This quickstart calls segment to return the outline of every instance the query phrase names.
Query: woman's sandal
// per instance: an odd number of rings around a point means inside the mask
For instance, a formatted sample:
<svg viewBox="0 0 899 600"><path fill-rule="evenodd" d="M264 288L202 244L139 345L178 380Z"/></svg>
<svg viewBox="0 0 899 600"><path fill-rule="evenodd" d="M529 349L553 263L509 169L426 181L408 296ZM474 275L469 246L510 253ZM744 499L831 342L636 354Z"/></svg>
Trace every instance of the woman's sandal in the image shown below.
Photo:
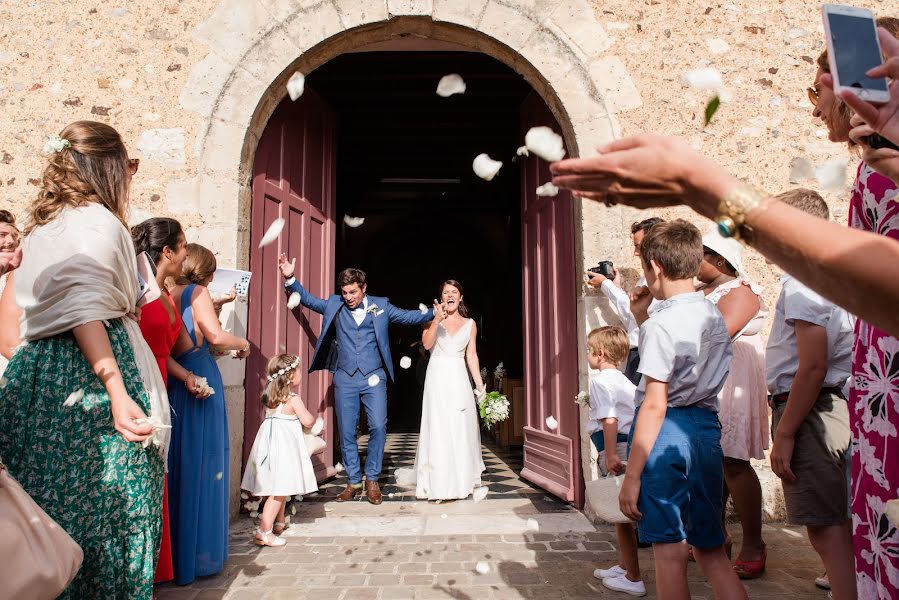
<svg viewBox="0 0 899 600"><path fill-rule="evenodd" d="M765 571L767 555L767 547L763 544L761 556L758 560L749 561L737 560L732 568L740 579L754 579L760 577Z"/></svg>
<svg viewBox="0 0 899 600"><path fill-rule="evenodd" d="M257 528L254 537L254 544L260 546L278 547L283 546L287 543L284 539L274 535L272 530L266 531Z"/></svg>
<svg viewBox="0 0 899 600"><path fill-rule="evenodd" d="M289 524L285 522L281 522L275 521L273 524L273 533L276 535L281 535L289 526Z"/></svg>

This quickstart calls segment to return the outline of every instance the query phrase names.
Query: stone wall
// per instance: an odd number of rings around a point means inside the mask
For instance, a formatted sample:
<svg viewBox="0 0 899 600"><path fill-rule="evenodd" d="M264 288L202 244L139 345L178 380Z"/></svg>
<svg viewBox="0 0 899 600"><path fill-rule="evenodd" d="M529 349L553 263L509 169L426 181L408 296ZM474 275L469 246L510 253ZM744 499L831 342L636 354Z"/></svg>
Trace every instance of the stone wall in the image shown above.
<svg viewBox="0 0 899 600"><path fill-rule="evenodd" d="M73 119L97 119L114 125L123 135L132 153L143 160L132 189L132 221L159 214L177 217L187 228L188 238L213 248L224 267L248 265L248 172L256 142L269 114L285 94L283 84L295 68L308 71L346 50L406 33L462 44L492 54L522 73L547 101L563 125L571 154L589 155L595 145L616 135L645 131L680 135L736 173L773 192L790 188L789 161L805 155L816 164L845 153L845 148L828 143L821 125L811 118L805 88L814 81L814 59L823 45L818 6L795 0L734 1L731 5L683 0L193 0L189 2L136 0L118 5L81 0L7 1L0 6L0 111L0 197L4 206L21 213L36 192L43 163L40 150L45 140ZM577 212L582 234L577 249L585 267L607 257L623 267L636 269L628 238L628 224L644 215L627 208L608 209L588 201ZM722 71L729 96L709 127L702 128L702 113L708 95L684 87L681 72L708 64ZM232 435L232 464L239 464L243 407L242 369L229 363L225 368ZM615 319L602 298L584 292L582 330ZM750 272L775 295L776 274L755 256L746 259ZM838 221L846 220L846 194L828 196ZM589 440L581 440L587 478L592 477ZM233 318L239 330L245 323L246 305L237 305ZM867 1L858 3L884 12L885 2ZM581 385L586 386L587 372L582 349ZM686 212L668 211L665 215L697 219ZM232 490L236 490L238 473L232 468Z"/></svg>

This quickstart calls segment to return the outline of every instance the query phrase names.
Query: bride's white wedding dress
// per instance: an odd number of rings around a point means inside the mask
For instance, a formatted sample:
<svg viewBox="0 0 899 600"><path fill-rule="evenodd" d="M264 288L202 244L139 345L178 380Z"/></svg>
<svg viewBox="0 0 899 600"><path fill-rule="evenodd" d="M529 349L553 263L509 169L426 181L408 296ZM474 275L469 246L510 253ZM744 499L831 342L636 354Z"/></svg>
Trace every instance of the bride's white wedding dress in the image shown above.
<svg viewBox="0 0 899 600"><path fill-rule="evenodd" d="M459 330L450 335L441 323L438 327L436 343L432 349L424 386L422 420L414 470L416 481L416 497L431 499L464 499L482 484L480 478L485 468L482 458L477 407L464 356L472 331L472 320L468 319Z"/></svg>

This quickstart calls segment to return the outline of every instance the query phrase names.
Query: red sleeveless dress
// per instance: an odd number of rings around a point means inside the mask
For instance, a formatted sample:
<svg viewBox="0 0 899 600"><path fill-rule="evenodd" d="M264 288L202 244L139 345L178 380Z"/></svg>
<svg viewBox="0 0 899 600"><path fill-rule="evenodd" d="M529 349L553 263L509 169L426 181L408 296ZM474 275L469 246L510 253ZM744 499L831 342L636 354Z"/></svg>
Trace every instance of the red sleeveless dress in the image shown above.
<svg viewBox="0 0 899 600"><path fill-rule="evenodd" d="M161 297L143 307L141 312L140 327L144 337L156 358L163 380L167 385L167 360L176 341L182 325L182 321L171 296L167 290L163 290ZM161 541L157 566L154 578L154 583L161 583L174 579L171 548L168 501L168 486L166 477L163 499L163 524ZM170 307L174 317L173 323L162 302L166 302Z"/></svg>

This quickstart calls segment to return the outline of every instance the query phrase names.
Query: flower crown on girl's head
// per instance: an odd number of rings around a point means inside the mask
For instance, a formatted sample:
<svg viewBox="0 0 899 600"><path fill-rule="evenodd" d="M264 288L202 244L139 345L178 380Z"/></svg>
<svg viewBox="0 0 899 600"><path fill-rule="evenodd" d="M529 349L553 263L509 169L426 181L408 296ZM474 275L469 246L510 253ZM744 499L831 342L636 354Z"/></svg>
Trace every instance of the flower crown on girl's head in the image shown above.
<svg viewBox="0 0 899 600"><path fill-rule="evenodd" d="M300 361L299 357L296 357L293 362L289 365L283 368L272 374L268 375L267 380L271 382L280 377L293 370L298 367Z"/></svg>

